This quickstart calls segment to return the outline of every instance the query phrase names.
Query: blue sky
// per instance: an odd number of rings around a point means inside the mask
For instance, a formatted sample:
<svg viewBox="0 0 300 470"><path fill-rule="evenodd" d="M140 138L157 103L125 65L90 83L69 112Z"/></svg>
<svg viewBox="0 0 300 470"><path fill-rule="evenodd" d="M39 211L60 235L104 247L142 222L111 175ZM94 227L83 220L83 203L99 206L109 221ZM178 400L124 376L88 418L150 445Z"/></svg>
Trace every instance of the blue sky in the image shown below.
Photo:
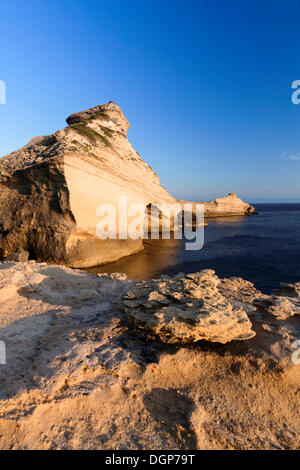
<svg viewBox="0 0 300 470"><path fill-rule="evenodd" d="M199 200L209 199L234 191L250 202L269 201L300 201L300 105L291 104L292 82L300 78L300 39L299 30L300 2L295 0L191 1L152 0L148 2L115 0L111 1L28 0L1 3L1 59L0 78L7 84L7 105L0 105L0 156L24 145L35 135L47 135L65 126L65 118L71 113L113 100L120 105L131 124L128 136L135 148L160 176L162 184L176 197Z"/></svg>

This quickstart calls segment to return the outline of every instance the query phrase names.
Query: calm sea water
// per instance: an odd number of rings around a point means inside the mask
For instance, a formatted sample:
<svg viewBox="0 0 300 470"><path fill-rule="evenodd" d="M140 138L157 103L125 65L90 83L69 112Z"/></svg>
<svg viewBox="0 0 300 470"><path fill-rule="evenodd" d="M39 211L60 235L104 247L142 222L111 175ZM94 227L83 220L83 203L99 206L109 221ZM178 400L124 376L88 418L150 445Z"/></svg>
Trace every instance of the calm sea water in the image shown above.
<svg viewBox="0 0 300 470"><path fill-rule="evenodd" d="M175 273L181 271L187 273L199 271L200 269L213 268L220 277L240 276L254 283L257 288L267 293L278 287L281 282L293 282L300 281L300 204L255 204L258 215L243 217L226 217L207 220L208 225L205 229L205 238L204 247L198 251L186 251L184 240L156 240L145 242L145 249L141 252L105 266L88 269L93 272L124 272L133 279L144 280L158 276L164 273Z"/></svg>

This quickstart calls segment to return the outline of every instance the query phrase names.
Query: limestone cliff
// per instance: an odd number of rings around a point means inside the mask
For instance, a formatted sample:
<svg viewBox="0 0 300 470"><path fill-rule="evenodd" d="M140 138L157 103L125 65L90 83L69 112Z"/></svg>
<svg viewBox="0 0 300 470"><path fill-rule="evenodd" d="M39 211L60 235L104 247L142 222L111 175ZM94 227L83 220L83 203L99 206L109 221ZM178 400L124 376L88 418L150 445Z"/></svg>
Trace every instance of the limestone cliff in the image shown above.
<svg viewBox="0 0 300 470"><path fill-rule="evenodd" d="M173 203L174 199L160 184L159 178L132 147L127 138L128 122L119 106L112 102L72 115L67 119L68 127L49 136L34 138L23 148L0 159L0 257L5 258L21 250L29 252L30 258L42 261L62 263L75 267L85 267L105 263L135 252L142 248L142 240L99 240L96 235L96 228L99 218L95 215L100 204L109 203L118 208L119 196L127 196L129 203L155 204L164 202Z"/></svg>
<svg viewBox="0 0 300 470"><path fill-rule="evenodd" d="M113 261L142 249L142 238L124 240L118 238L114 240L100 240L96 235L96 228L100 218L97 214L98 205L108 203L114 206L118 217L119 197L126 196L128 205L139 203L148 208L160 204L172 204L177 201L160 185L160 179L132 147L127 138L129 124L120 107L112 102L73 114L67 118L67 127L49 136L33 138L25 147L0 159L0 259L24 261L28 253L30 259L64 264L74 267L89 267ZM233 192L227 196L204 204L206 217L215 216L252 214L254 208L237 197ZM155 218L157 214L148 220L148 229Z"/></svg>

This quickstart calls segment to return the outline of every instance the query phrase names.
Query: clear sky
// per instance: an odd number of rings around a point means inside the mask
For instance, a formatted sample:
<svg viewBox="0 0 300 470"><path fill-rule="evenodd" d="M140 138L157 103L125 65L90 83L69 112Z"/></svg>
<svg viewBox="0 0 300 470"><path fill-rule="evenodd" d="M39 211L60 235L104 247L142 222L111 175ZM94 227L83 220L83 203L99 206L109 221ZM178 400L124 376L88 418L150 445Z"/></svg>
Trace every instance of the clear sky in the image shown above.
<svg viewBox="0 0 300 470"><path fill-rule="evenodd" d="M269 201L300 201L300 105L291 104L292 82L300 78L300 0L236 0L198 1L84 0L19 0L1 3L1 56L0 79L7 83L7 105L0 105L0 156L26 144L33 136L49 134L65 126L65 118L71 113L113 100L121 106L131 125L128 136L135 148L160 176L162 184L175 196L187 199L205 200L234 191L250 202Z"/></svg>

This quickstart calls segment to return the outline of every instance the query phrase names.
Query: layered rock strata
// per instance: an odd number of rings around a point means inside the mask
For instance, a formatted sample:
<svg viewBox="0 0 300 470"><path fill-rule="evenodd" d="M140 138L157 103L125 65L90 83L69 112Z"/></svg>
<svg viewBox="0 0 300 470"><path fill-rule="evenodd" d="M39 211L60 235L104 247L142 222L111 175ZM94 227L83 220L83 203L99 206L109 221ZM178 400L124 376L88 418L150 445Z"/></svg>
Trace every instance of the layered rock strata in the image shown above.
<svg viewBox="0 0 300 470"><path fill-rule="evenodd" d="M120 197L126 197L128 207L132 204L141 204L145 207L150 204L167 203L171 204L176 201L160 184L159 178L132 147L127 138L128 122L118 105L111 102L80 113L73 114L67 119L68 127L49 136L34 138L22 149L0 159L0 257L5 258L11 255L17 257L20 251L27 251L30 259L65 264L74 267L87 267L112 261L142 249L142 237L135 240L131 239L102 240L97 237L97 225L100 219L98 212L99 205L107 204L114 205L116 216L116 229L118 234L119 206ZM128 224L134 218L128 216Z"/></svg>
<svg viewBox="0 0 300 470"><path fill-rule="evenodd" d="M68 127L48 136L33 138L25 147L0 159L0 259L25 260L26 258L77 267L88 267L108 263L130 254L135 253L143 248L142 238L155 226L158 232L165 230L165 221L168 227L168 208L159 212L156 208L164 205L178 207L174 211L170 226L171 232L174 228L174 221L184 201L177 202L161 185L159 178L132 147L127 138L129 124L120 107L112 102L73 114L67 118ZM251 214L254 208L232 194L205 204L205 217L215 216ZM142 217L136 237L121 237L120 200L126 197L128 226L136 217L127 211L134 204L140 204ZM113 212L107 219L108 224L115 221L114 238L102 239L98 235L97 228L105 213L105 204L113 206ZM149 216L149 206L154 208L153 214Z"/></svg>

